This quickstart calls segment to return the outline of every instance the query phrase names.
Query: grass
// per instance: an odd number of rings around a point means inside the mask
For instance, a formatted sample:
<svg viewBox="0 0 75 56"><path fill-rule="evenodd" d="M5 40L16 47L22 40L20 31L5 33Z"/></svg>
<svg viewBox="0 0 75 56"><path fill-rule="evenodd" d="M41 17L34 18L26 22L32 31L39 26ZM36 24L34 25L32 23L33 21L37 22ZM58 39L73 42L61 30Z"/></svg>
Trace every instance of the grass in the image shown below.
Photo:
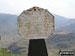
<svg viewBox="0 0 75 56"><path fill-rule="evenodd" d="M7 50L9 49L4 48L0 48L0 56L26 56L24 55L19 55L11 54L11 51Z"/></svg>

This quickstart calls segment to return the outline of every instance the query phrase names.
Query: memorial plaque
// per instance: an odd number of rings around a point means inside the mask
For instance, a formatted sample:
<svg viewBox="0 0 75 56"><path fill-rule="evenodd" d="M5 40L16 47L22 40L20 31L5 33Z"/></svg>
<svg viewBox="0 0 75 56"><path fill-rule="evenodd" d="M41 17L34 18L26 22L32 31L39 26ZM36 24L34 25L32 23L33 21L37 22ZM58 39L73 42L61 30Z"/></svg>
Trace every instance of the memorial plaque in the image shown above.
<svg viewBox="0 0 75 56"><path fill-rule="evenodd" d="M27 10L24 10L18 17L18 31L20 35L26 39L37 39L48 38L52 36L55 30L54 27L54 16L46 9L41 8L37 7L34 7Z"/></svg>

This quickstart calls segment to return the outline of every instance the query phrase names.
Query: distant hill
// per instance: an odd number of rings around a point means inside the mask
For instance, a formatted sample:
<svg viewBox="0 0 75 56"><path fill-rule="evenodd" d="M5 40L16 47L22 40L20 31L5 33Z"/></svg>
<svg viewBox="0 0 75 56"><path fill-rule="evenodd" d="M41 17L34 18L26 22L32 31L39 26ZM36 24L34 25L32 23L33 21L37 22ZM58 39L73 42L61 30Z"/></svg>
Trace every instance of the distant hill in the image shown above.
<svg viewBox="0 0 75 56"><path fill-rule="evenodd" d="M7 46L13 42L17 41L18 40L22 38L18 36L17 31L17 16L15 15L8 14L0 13L0 37L1 35L0 47L9 47Z"/></svg>
<svg viewBox="0 0 75 56"><path fill-rule="evenodd" d="M65 25L58 28L57 29L56 31L59 32L75 32L75 19L70 19Z"/></svg>
<svg viewBox="0 0 75 56"><path fill-rule="evenodd" d="M66 23L70 20L67 18L62 16L56 15L54 13L55 19L55 28L58 28L65 25L65 23Z"/></svg>
<svg viewBox="0 0 75 56"><path fill-rule="evenodd" d="M17 27L17 16L16 15L6 14L0 13L0 34L10 34L8 33L14 32Z"/></svg>
<svg viewBox="0 0 75 56"><path fill-rule="evenodd" d="M57 33L50 38L51 39L46 40L47 42L48 47L51 48L49 47L53 48L64 49L71 49L73 47L75 47L75 43L74 45L75 41L75 33L65 33L64 35L64 31L62 34L57 34ZM53 47L50 46L51 44L52 46ZM75 49L75 48L74 48L74 49Z"/></svg>

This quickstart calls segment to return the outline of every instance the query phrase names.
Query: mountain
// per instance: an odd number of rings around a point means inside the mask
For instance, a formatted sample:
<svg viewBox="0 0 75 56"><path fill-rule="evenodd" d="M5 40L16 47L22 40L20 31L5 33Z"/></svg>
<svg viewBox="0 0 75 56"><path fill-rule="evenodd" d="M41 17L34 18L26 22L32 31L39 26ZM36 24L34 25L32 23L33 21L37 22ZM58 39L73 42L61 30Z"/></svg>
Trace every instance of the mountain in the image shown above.
<svg viewBox="0 0 75 56"><path fill-rule="evenodd" d="M17 16L16 15L8 14L0 13L0 37L1 35L0 47L8 47L8 45L9 45L13 42L15 42L19 40L20 39L22 38L19 36L18 37L17 30Z"/></svg>
<svg viewBox="0 0 75 56"><path fill-rule="evenodd" d="M69 19L69 20L64 26L60 27L55 31L59 32L75 32L75 19Z"/></svg>
<svg viewBox="0 0 75 56"><path fill-rule="evenodd" d="M62 16L56 15L54 13L55 19L55 28L58 28L65 25L65 23L66 23L70 20L67 18Z"/></svg>
<svg viewBox="0 0 75 56"><path fill-rule="evenodd" d="M59 34L61 33L57 33L50 38L51 39L46 40L47 42L48 47L54 48L53 47L55 48L62 49L69 49L73 47L74 46L75 48L74 42L75 44L75 33L66 33L62 32L64 33ZM52 47L49 45L54 45Z"/></svg>
<svg viewBox="0 0 75 56"><path fill-rule="evenodd" d="M17 16L16 15L6 14L0 13L0 35L2 33L3 34L7 34L11 32L14 32L17 27L17 18L16 20Z"/></svg>

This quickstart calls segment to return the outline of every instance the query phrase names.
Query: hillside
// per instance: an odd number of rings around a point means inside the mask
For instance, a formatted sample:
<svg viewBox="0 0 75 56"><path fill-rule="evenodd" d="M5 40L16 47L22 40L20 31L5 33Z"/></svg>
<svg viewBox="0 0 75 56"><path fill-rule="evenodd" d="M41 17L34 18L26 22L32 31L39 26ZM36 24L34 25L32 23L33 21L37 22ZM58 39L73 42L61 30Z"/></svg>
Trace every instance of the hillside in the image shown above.
<svg viewBox="0 0 75 56"><path fill-rule="evenodd" d="M55 19L55 28L58 28L65 25L65 23L66 23L70 20L67 18L62 16L56 15L54 13Z"/></svg>
<svg viewBox="0 0 75 56"><path fill-rule="evenodd" d="M74 42L75 44L75 33L67 33L63 34L64 33L60 34L56 34L54 35L49 39L47 41L48 46L50 46L50 44L54 46L52 47L51 48L55 47L54 48L62 49L66 49L67 48L68 49L73 47L74 45L75 47Z"/></svg>
<svg viewBox="0 0 75 56"><path fill-rule="evenodd" d="M6 14L0 13L0 34L1 38L0 43L0 47L8 47L8 45L9 45L13 42L18 41L16 40L22 39L18 36L17 31L17 16L16 15Z"/></svg>
<svg viewBox="0 0 75 56"><path fill-rule="evenodd" d="M74 32L75 34L75 19L71 19L63 26L60 27L55 31L60 32Z"/></svg>

